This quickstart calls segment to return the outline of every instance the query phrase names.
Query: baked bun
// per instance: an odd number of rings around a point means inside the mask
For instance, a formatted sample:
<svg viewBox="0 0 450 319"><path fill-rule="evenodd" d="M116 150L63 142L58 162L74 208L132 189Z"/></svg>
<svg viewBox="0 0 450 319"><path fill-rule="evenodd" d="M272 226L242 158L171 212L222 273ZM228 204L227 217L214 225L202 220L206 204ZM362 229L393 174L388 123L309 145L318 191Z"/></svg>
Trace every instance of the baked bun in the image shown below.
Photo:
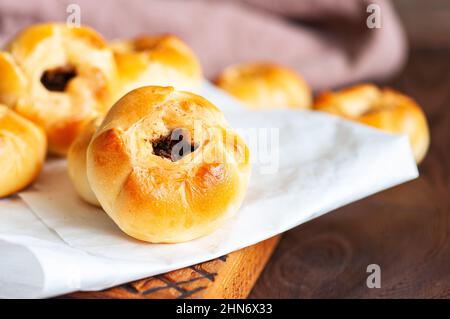
<svg viewBox="0 0 450 319"><path fill-rule="evenodd" d="M113 54L103 39L94 31L85 27L70 27L64 24L43 24L30 27L23 31L10 42L5 51L0 54L0 101L44 128L47 134L50 152L64 155L86 121L106 112L111 103L113 87L116 76L116 69Z"/></svg>
<svg viewBox="0 0 450 319"><path fill-rule="evenodd" d="M226 68L218 77L216 81L217 86L221 88L250 107L258 109L281 108L288 108L307 109L311 107L312 101L312 94L310 89L306 82L295 72L285 67L270 63L249 63L231 66Z"/></svg>
<svg viewBox="0 0 450 319"><path fill-rule="evenodd" d="M196 91L201 87L202 73L200 63L190 48L178 38L172 35L161 35L159 36L144 36L129 40L116 41L111 44L117 64L121 84L118 98L132 90L144 86L174 86L177 90Z"/></svg>
<svg viewBox="0 0 450 319"><path fill-rule="evenodd" d="M113 106L92 139L87 151L87 169L89 183L97 198L106 212L124 232L137 239L154 243L173 243L187 241L208 234L218 227L224 220L233 216L241 204L246 192L251 167L248 148L241 138L228 127L222 113L213 105L202 97L186 92L175 91L172 87L143 87L128 93Z"/></svg>
<svg viewBox="0 0 450 319"><path fill-rule="evenodd" d="M372 126L387 132L407 135L410 141L416 162L420 163L426 154L429 144L429 131L425 115L419 105L412 99L398 92L388 88L380 89L374 85L368 84L362 84L335 92L326 92L319 95L315 103L315 109L331 113Z"/></svg>
<svg viewBox="0 0 450 319"><path fill-rule="evenodd" d="M67 156L67 162L69 174L73 185L76 191L82 199L91 204L97 206L101 206L97 199L90 186L87 178L86 155L88 146L93 136L101 122L101 118L91 120L88 124L86 124L69 149Z"/></svg>
<svg viewBox="0 0 450 319"><path fill-rule="evenodd" d="M1 169L0 190L0 197L8 196L24 188L34 181L41 170L47 150L46 139L44 131L33 123L25 118L14 112L4 105L0 105L0 165Z"/></svg>

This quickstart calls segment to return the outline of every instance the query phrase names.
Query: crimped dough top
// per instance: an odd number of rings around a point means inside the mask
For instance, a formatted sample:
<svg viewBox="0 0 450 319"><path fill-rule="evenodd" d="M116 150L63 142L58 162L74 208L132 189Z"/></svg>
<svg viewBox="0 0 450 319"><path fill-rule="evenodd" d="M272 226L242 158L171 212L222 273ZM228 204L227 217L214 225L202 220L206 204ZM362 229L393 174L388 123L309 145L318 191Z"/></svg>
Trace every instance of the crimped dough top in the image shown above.
<svg viewBox="0 0 450 319"><path fill-rule="evenodd" d="M172 87L144 87L130 92L114 105L95 134L88 148L88 178L94 192L105 210L125 232L139 239L155 242L176 242L195 238L216 228L222 220L232 215L240 204L245 193L250 172L249 151L242 139L228 126L221 112L207 100L191 93L175 91ZM157 155L154 148L157 141L178 129L184 130L183 139L187 138L190 145L196 145L195 150L177 159ZM155 225L161 226L155 230Z"/></svg>

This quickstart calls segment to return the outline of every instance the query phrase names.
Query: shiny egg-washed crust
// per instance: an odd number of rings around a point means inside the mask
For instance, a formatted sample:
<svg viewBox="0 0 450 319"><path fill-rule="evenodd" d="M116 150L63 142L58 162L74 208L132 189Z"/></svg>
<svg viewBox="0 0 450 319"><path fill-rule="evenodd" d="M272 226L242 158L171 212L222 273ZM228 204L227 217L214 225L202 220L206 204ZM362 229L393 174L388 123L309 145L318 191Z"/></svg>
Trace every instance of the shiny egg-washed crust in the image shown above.
<svg viewBox="0 0 450 319"><path fill-rule="evenodd" d="M44 131L33 123L3 105L0 105L0 165L1 169L0 190L0 197L8 196L24 188L34 181L41 170L45 157L47 151L46 138Z"/></svg>
<svg viewBox="0 0 450 319"><path fill-rule="evenodd" d="M92 138L101 122L101 118L97 118L92 120L84 126L80 133L74 141L69 149L67 156L67 164L70 178L75 189L81 198L87 202L95 206L101 206L91 188L87 178L86 155L89 144Z"/></svg>
<svg viewBox="0 0 450 319"><path fill-rule="evenodd" d="M208 234L218 227L224 220L234 215L242 202L247 188L250 172L249 150L241 138L229 128L221 112L213 105L202 97L186 92L176 91L171 87L143 87L128 93L113 106L92 139L87 151L87 168L89 184L105 211L126 234L141 240L156 243L173 243L187 241ZM175 161L154 154L153 143L163 136L167 136L176 129L182 129L189 133L189 141L197 146L196 150Z"/></svg>
<svg viewBox="0 0 450 319"><path fill-rule="evenodd" d="M221 88L244 103L251 108L259 109L280 108L288 108L307 109L311 107L312 101L312 94L310 89L306 82L295 72L285 67L271 63L261 62L255 62L229 66L219 75L215 82Z"/></svg>
<svg viewBox="0 0 450 319"><path fill-rule="evenodd" d="M119 98L130 91L143 86L171 86L178 90L183 90L196 92L201 87L202 73L200 64L194 53L185 43L175 36L171 35L158 35L156 36L143 36L130 40L121 40L111 43L111 48L113 49L118 69L120 80Z"/></svg>
<svg viewBox="0 0 450 319"><path fill-rule="evenodd" d="M56 154L65 155L72 142L86 122L100 114L104 114L112 103L112 95L117 79L117 72L113 54L105 41L92 29L85 27L70 27L64 24L50 23L35 25L27 28L17 35L6 47L5 51L0 53L0 102L5 104L32 121L43 127L46 131L49 145L49 151ZM67 82L64 89L58 90L44 86L42 79L45 72L57 70L69 69L75 73Z"/></svg>
<svg viewBox="0 0 450 319"><path fill-rule="evenodd" d="M334 92L325 92L319 95L315 103L315 109L321 111L327 112L352 120L354 120L390 133L403 134L407 135L410 141L415 159L417 163L421 162L425 156L429 146L430 139L427 121L424 113L418 104L411 98L389 88L380 89L374 85L370 84L362 84Z"/></svg>

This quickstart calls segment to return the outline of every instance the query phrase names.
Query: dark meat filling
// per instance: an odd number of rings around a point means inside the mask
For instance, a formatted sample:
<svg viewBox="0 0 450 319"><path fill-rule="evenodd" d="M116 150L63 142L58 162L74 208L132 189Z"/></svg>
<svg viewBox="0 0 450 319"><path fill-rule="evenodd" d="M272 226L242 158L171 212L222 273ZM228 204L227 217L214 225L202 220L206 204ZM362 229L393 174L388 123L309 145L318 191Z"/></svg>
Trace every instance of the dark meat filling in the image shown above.
<svg viewBox="0 0 450 319"><path fill-rule="evenodd" d="M155 155L169 159L174 162L191 153L195 151L199 145L191 144L187 132L181 129L176 129L166 136L162 136L156 140L152 141L153 152Z"/></svg>
<svg viewBox="0 0 450 319"><path fill-rule="evenodd" d="M72 79L77 76L75 68L70 65L66 65L68 66L63 66L52 69L46 70L42 75L40 80L43 85L47 90L55 92L64 92L67 86L68 82Z"/></svg>

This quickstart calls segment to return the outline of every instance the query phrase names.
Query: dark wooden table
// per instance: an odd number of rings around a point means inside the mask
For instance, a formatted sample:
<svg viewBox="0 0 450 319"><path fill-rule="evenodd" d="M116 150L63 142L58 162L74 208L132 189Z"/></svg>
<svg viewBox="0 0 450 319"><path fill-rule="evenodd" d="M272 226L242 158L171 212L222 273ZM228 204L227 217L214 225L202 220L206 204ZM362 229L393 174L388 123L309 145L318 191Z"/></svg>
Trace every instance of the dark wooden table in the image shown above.
<svg viewBox="0 0 450 319"><path fill-rule="evenodd" d="M298 227L286 233L251 293L250 298L406 298L450 298L450 292L450 69L450 0L421 1L415 0L396 0L396 5L408 31L411 49L410 58L404 70L398 77L387 84L407 93L418 101L425 109L431 129L431 145L428 155L420 167L420 175L418 179L349 205ZM381 268L381 289L368 289L366 283L367 274L366 267L370 264L378 264Z"/></svg>

